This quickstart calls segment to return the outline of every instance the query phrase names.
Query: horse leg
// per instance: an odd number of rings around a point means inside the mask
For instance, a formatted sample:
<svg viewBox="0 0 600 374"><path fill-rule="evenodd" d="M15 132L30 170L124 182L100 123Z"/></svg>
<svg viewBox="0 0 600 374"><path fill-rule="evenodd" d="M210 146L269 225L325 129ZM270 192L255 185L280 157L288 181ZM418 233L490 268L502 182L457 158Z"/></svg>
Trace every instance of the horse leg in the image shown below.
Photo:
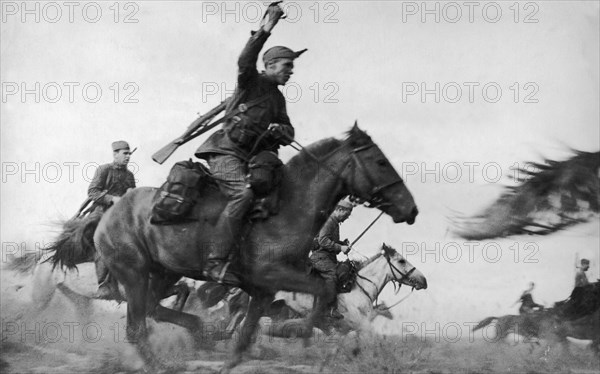
<svg viewBox="0 0 600 374"><path fill-rule="evenodd" d="M189 288L185 283L181 283L173 286L172 288L174 292L177 296L176 300L173 306L173 309L180 312L182 311L189 296L190 292Z"/></svg>
<svg viewBox="0 0 600 374"><path fill-rule="evenodd" d="M125 244L136 242L131 239L120 238L116 240L110 238L106 232L101 232L94 240L98 251L102 254L104 261L110 272L124 287L127 301L126 337L128 342L134 345L144 364L152 369L160 366L151 349L148 338L148 331L146 323L147 307L147 298L149 282L149 268L147 260L139 247L132 244Z"/></svg>
<svg viewBox="0 0 600 374"><path fill-rule="evenodd" d="M251 298L245 320L242 324L239 338L233 352L231 359L227 361L221 371L222 374L229 373L231 369L239 364L242 360L242 354L247 350L251 343L251 340L258 326L258 322L263 313L274 298L274 294L264 294L260 295L256 295Z"/></svg>
<svg viewBox="0 0 600 374"><path fill-rule="evenodd" d="M158 366L155 356L151 350L148 338L148 332L146 323L147 291L148 293L149 276L147 270L143 269L132 269L129 271L125 268L118 266L119 272L117 277L124 287L127 295L127 323L126 332L127 340L135 346L145 364L153 368Z"/></svg>
<svg viewBox="0 0 600 374"><path fill-rule="evenodd" d="M283 267L272 268L266 269L261 269L261 279L255 279L255 283L266 289L272 289L273 285L277 283L278 289L273 291L281 290L313 294L318 301L316 306L306 319L305 330L309 335L304 337L307 339L312 335L313 328L324 313L327 307L327 302L331 297L329 290L325 286L325 282L322 278L313 276L308 276L303 272L291 268Z"/></svg>
<svg viewBox="0 0 600 374"><path fill-rule="evenodd" d="M177 310L167 308L159 304L160 300L170 293L167 292L172 290L175 283L182 277L178 274L162 272L152 272L150 279L147 303L148 316L159 322L168 322L186 328L203 347L205 344L205 340L203 334L204 327L202 319L197 316ZM219 331L213 331L210 335L217 335Z"/></svg>

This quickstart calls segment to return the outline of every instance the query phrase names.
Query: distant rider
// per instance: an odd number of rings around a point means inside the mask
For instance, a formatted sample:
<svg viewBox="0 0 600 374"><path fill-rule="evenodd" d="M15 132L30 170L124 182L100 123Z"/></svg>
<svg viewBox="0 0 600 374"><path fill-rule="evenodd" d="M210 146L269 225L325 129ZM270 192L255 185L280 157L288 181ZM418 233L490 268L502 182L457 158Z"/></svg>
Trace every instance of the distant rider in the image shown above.
<svg viewBox="0 0 600 374"><path fill-rule="evenodd" d="M327 301L329 309L329 316L339 319L343 317L337 309L337 275L336 271L338 262L336 256L341 252L347 254L350 249L348 241L340 242L339 225L347 219L351 214L353 208L353 204L345 200L341 200L338 204L333 212L323 226L316 238L316 248L310 257L313 267L325 281L325 286L332 297Z"/></svg>
<svg viewBox="0 0 600 374"><path fill-rule="evenodd" d="M131 153L129 145L126 141L116 141L112 143L113 157L113 162L99 166L88 189L88 195L95 204L94 214L101 214L120 199L126 192L136 187L133 173L126 167L130 159ZM95 297L106 299L115 299L119 294L116 280L110 276L107 268L98 255L95 260L96 270L99 286Z"/></svg>

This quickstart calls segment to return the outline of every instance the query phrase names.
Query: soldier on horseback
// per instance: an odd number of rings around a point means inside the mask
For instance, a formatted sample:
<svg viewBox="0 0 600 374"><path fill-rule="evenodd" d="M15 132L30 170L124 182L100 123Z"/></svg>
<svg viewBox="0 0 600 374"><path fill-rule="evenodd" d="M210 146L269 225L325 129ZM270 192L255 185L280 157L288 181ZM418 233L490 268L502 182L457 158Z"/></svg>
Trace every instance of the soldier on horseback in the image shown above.
<svg viewBox="0 0 600 374"><path fill-rule="evenodd" d="M94 203L94 214L101 214L120 199L127 191L136 187L133 173L127 169L131 154L130 148L128 143L124 141L116 141L112 143L113 156L114 162L99 166L88 189L88 196ZM95 261L97 277L99 286L96 296L99 298L114 298L118 293L117 283L109 274L108 270L103 262L97 254Z"/></svg>
<svg viewBox="0 0 600 374"><path fill-rule="evenodd" d="M323 226L316 238L316 248L310 257L313 267L322 278L324 278L326 285L330 292L331 298L327 300L329 308L329 316L337 319L344 318L337 309L337 276L336 271L338 262L336 256L341 252L347 254L350 249L348 240L340 241L339 229L339 225L347 219L351 214L353 208L353 204L345 200L341 200L334 211Z"/></svg>
<svg viewBox="0 0 600 374"><path fill-rule="evenodd" d="M539 310L543 310L545 306L535 303L532 296L532 292L535 286L535 282L529 282L529 288L523 292L520 298L515 303L521 302L521 306L519 308L519 313L523 315L529 314Z"/></svg>
<svg viewBox="0 0 600 374"><path fill-rule="evenodd" d="M590 261L587 259L583 258L582 260L581 258L579 269L576 273L575 280L575 287L582 287L587 285L590 284L590 283L585 272L589 269L590 265Z"/></svg>
<svg viewBox="0 0 600 374"><path fill-rule="evenodd" d="M294 130L286 111L286 101L277 86L286 84L293 72L294 60L306 50L295 52L288 48L279 46L268 49L263 56L265 71L260 73L255 69L259 53L274 27L283 15L282 9L276 4L271 4L267 11L268 20L249 39L238 60L239 69L236 88L232 98L228 103L225 115L228 119L220 129L209 137L205 143L200 146L195 155L207 161L213 176L219 185L221 192L227 197L228 202L215 227L213 238L225 238L218 242L204 243L202 250L208 250L208 260L202 274L208 279L232 285L240 285L239 277L228 271L228 257L240 233L244 217L250 208L255 194L245 179L247 172L247 164L251 157L263 151L277 152L279 146L290 144L294 137Z"/></svg>

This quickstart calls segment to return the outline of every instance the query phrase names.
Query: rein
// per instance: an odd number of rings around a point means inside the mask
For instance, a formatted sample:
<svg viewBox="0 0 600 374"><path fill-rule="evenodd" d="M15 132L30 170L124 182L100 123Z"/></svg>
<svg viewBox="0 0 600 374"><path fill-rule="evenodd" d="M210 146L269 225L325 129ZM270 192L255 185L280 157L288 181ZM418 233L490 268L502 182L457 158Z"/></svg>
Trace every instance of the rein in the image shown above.
<svg viewBox="0 0 600 374"><path fill-rule="evenodd" d="M388 255L384 254L388 265L392 274L393 279L391 280L396 294L398 293L402 285L402 280L409 277L417 269L414 266L405 274L399 269L391 263L391 259ZM371 302L371 304L375 304L376 308L378 305L378 292L376 295L375 300L373 300L367 291L357 282L356 284L367 297ZM357 277L365 280L372 284L377 288L377 285L371 280L357 273ZM406 298L412 294L412 292L391 306L386 308L386 310L389 309L405 300ZM400 274L400 278L396 277L396 272Z"/></svg>
<svg viewBox="0 0 600 374"><path fill-rule="evenodd" d="M403 180L399 177L387 183L380 185L376 184L373 177L358 154L358 153L376 146L374 143L371 143L352 149L350 158L347 158L343 164L343 168L347 167L348 163L352 161L352 181L355 179L358 168L362 169L363 172L371 186L374 186L368 194L373 197L367 199L363 199L358 194L353 191L350 191L350 195L354 196L362 202L367 202L366 206L372 208L378 208L391 205L391 204L383 202L383 199L378 195L384 190L399 183L403 183ZM296 144L296 145L318 164L323 166L328 171L339 179L343 180L345 179L340 172L334 170L324 162L344 147L344 143L320 159L314 155L298 142L294 140L291 141ZM349 186L353 186L355 183L348 183ZM297 150L299 148L292 147Z"/></svg>

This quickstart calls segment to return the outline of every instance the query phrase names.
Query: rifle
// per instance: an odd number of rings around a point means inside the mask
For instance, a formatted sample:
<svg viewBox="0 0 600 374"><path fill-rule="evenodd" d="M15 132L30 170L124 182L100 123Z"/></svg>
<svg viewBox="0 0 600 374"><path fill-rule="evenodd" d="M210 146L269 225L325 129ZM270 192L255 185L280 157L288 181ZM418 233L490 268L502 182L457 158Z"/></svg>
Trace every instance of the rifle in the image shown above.
<svg viewBox="0 0 600 374"><path fill-rule="evenodd" d="M175 151L178 147L188 142L198 136L210 130L220 123L219 121L209 125L213 118L225 109L227 104L230 99L228 98L205 114L198 118L188 126L188 128L183 135L177 138L152 155L152 159L159 164L163 164Z"/></svg>

